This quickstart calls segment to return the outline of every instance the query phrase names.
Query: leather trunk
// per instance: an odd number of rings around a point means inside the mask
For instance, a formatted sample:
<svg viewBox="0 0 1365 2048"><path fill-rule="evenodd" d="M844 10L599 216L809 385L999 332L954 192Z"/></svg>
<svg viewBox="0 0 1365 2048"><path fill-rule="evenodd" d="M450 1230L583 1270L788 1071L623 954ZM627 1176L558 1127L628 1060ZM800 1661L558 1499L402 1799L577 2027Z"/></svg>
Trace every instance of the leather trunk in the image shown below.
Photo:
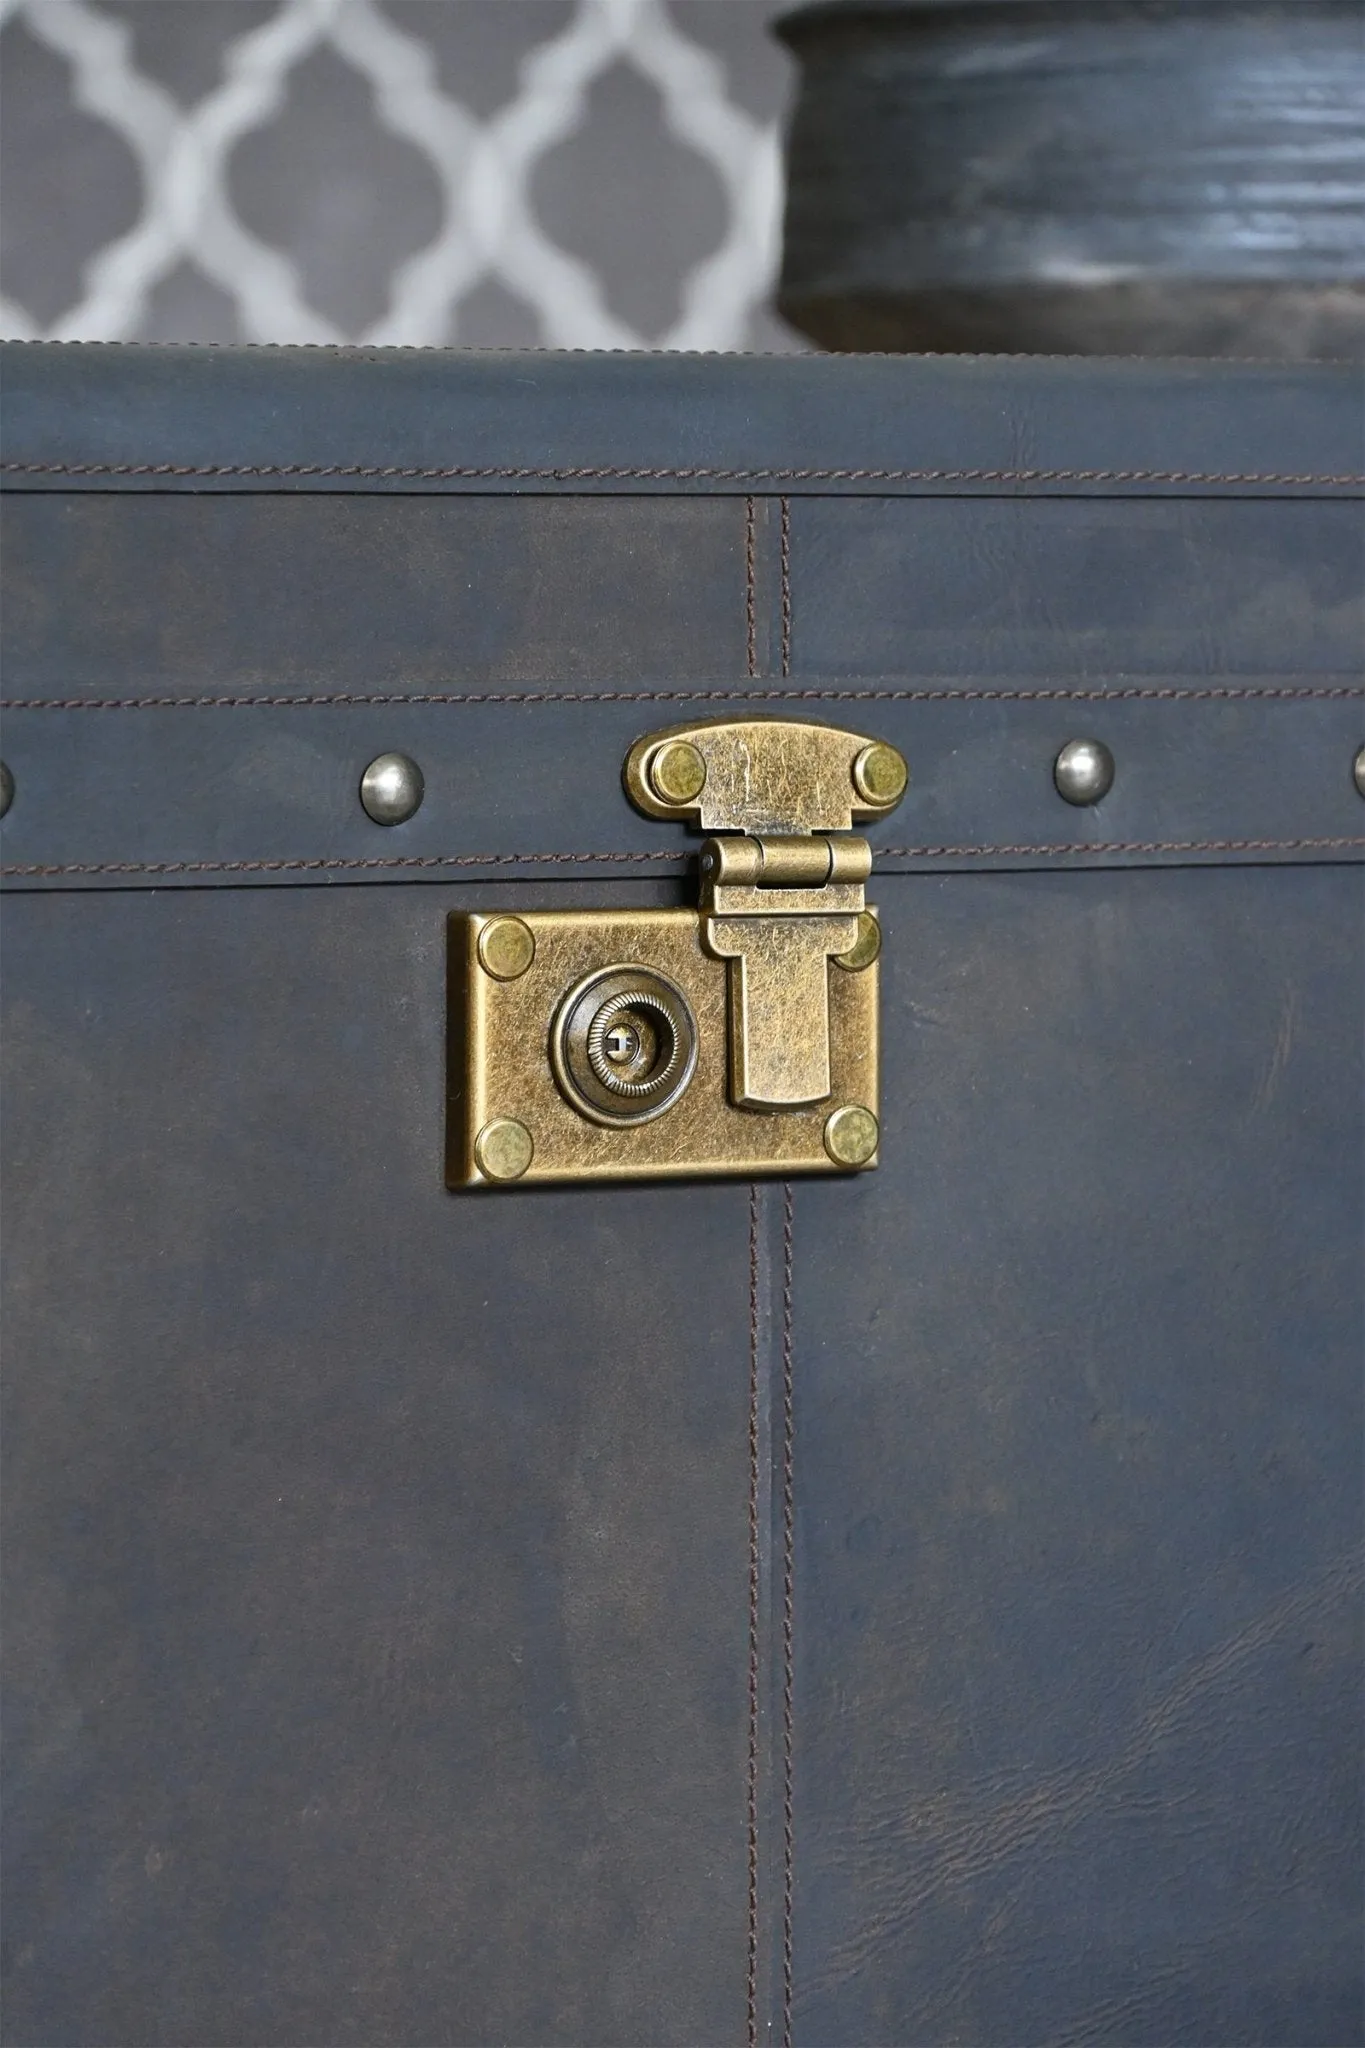
<svg viewBox="0 0 1365 2048"><path fill-rule="evenodd" d="M15 345L5 353L5 930L8 2041L16 2048L317 2048L316 2044L1062 2048L1062 2043L1321 2048L1361 2040L1359 1787L1362 1177L1362 427L1357 375L1328 368L1052 360L719 358ZM448 912L695 902L695 839L630 808L620 764L641 732L739 708L856 726L904 751L911 790L872 838L882 928L882 1161L855 1178L448 1192L442 1182ZM356 800L365 763L392 748L421 764L427 796L409 823L379 828ZM1111 748L1115 786L1093 809L1060 801L1051 764L1075 737Z"/></svg>

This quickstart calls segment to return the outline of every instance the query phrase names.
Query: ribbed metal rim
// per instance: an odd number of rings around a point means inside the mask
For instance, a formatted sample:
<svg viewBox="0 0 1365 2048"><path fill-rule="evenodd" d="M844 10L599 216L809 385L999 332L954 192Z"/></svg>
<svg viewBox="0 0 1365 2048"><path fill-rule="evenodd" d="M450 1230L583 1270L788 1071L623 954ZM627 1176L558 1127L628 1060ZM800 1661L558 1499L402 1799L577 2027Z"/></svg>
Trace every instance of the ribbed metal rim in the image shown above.
<svg viewBox="0 0 1365 2048"><path fill-rule="evenodd" d="M1099 23L1106 19L1163 26L1200 14L1241 16L1250 22L1266 16L1299 23L1308 15L1339 16L1359 24L1361 0L810 0L775 18L769 25L774 34L790 43L808 31L834 27L897 25L913 28L928 19L961 16L965 18L1026 13L1041 17Z"/></svg>

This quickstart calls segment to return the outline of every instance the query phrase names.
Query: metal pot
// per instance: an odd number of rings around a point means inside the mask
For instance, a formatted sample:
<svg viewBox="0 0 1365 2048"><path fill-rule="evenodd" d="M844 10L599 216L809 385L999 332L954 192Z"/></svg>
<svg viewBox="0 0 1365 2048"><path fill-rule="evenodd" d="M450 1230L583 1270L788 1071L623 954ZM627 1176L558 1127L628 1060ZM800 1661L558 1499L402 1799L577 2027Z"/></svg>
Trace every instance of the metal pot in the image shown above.
<svg viewBox="0 0 1365 2048"><path fill-rule="evenodd" d="M824 0L783 17L776 29L800 59L802 81L790 139L785 251L778 305L789 322L827 348L1365 358L1365 29L1359 0Z"/></svg>

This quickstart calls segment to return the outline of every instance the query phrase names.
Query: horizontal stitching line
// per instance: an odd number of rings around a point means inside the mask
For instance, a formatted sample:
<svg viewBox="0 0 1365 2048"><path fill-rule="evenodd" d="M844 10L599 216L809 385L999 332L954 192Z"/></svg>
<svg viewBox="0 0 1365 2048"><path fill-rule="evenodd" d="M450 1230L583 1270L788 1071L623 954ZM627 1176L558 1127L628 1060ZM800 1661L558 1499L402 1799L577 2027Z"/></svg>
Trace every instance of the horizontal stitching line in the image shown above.
<svg viewBox="0 0 1365 2048"><path fill-rule="evenodd" d="M102 862L53 865L7 865L0 868L0 876L37 876L53 874L260 872L354 870L515 865L614 863L686 860L685 851L511 854L484 854L461 856L403 856L348 859L336 858L171 862Z"/></svg>
<svg viewBox="0 0 1365 2048"><path fill-rule="evenodd" d="M927 482L1085 482L1313 486L1349 486L1365 484L1365 474L1212 473L1144 470L777 468L657 467L410 466L343 464L126 464L5 461L0 471L11 474L201 477L343 477L409 480L538 480L562 482L597 479L608 480L812 481Z"/></svg>
<svg viewBox="0 0 1365 2048"><path fill-rule="evenodd" d="M1355 837L1159 842L1105 842L1017 845L883 847L875 849L876 857L920 858L955 857L986 857L1028 855L1078 855L1128 853L1185 852L1239 852L1278 850L1365 848L1365 836Z"/></svg>
<svg viewBox="0 0 1365 2048"><path fill-rule="evenodd" d="M1190 688L1133 685L1108 689L1062 688L1021 689L915 689L775 688L746 690L680 689L652 691L440 692L311 693L302 695L162 696L121 699L77 697L0 699L0 710L112 710L204 708L300 708L488 705L595 704L696 701L701 702L809 701L888 702L1053 702L1322 700L1335 701L1365 698L1365 685L1317 686L1205 686Z"/></svg>
<svg viewBox="0 0 1365 2048"><path fill-rule="evenodd" d="M0 876L35 877L65 874L164 874L248 872L294 872L514 865L621 863L648 861L683 862L690 854L680 851L629 853L494 854L451 856L173 862L129 862L7 865L0 869ZM886 847L874 849L875 858L952 858L1178 852L1234 852L1365 848L1365 837L1159 842L1108 842L1017 845Z"/></svg>

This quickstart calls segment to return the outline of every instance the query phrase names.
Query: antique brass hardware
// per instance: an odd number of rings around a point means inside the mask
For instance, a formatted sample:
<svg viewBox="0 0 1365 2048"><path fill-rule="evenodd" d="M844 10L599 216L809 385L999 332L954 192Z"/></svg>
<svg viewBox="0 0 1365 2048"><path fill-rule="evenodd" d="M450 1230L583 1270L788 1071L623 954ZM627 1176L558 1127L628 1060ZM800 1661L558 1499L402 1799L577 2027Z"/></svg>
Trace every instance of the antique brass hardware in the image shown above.
<svg viewBox="0 0 1365 2048"><path fill-rule="evenodd" d="M830 1094L828 962L851 953L857 943L872 855L866 842L849 831L854 819L886 814L899 801L908 780L904 760L894 748L834 728L780 720L710 721L644 737L629 751L625 785L636 806L653 815L682 816L712 833L737 836L708 838L701 852L703 939L708 952L729 961L729 1031L732 1100L740 1107L769 1111L825 1101Z"/></svg>
<svg viewBox="0 0 1365 2048"><path fill-rule="evenodd" d="M644 965L631 965L591 975L568 992L559 1008L551 1034L551 1057L556 1079L569 1102L590 1120L612 1128L648 1122L671 1108L691 1082L697 1059L697 1026L686 996L677 984Z"/></svg>
<svg viewBox="0 0 1365 2048"><path fill-rule="evenodd" d="M451 1041L447 1176L450 1185L701 1175L857 1171L877 1164L879 921L864 899L872 852L851 826L891 810L908 780L901 755L883 743L823 725L763 718L700 722L645 736L630 749L623 774L628 795L647 814L684 821L704 831L697 910L590 910L504 915L457 914L450 919Z"/></svg>

